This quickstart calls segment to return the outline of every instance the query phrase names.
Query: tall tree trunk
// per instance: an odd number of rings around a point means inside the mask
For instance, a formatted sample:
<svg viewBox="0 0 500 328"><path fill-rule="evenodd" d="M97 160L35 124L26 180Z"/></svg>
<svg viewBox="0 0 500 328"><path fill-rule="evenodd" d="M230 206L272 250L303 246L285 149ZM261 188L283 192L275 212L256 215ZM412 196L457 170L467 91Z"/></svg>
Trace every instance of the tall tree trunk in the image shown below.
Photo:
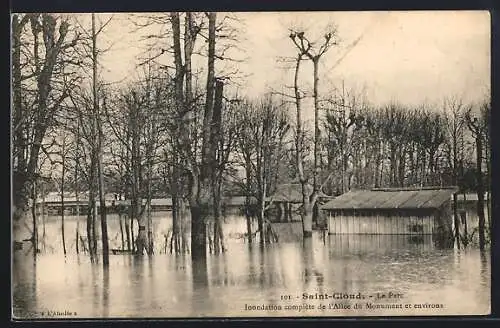
<svg viewBox="0 0 500 328"><path fill-rule="evenodd" d="M153 255L154 251L154 247L153 228L152 216L151 199L151 194L149 194L149 195L146 202L146 211L147 227L147 231L148 235L147 238L148 242L147 247L147 251L148 255Z"/></svg>
<svg viewBox="0 0 500 328"><path fill-rule="evenodd" d="M63 252L66 257L65 229L64 221L65 217L65 199L64 195L65 187L66 163L65 157L66 147L65 142L66 144L66 137L64 134L62 143L61 156L62 160L61 163L62 167L61 176L61 190L60 188L61 196L61 228L62 242Z"/></svg>
<svg viewBox="0 0 500 328"><path fill-rule="evenodd" d="M91 261L93 260L93 256L92 237L92 213L93 207L90 195L90 191L89 193L89 197L87 213L86 224L87 242L87 246L89 254Z"/></svg>
<svg viewBox="0 0 500 328"><path fill-rule="evenodd" d="M245 154L245 166L246 180L245 184L246 184L245 207L246 226L247 228L248 242L251 244L253 240L252 234L251 217L251 162L250 155Z"/></svg>
<svg viewBox="0 0 500 328"><path fill-rule="evenodd" d="M187 226L186 217L187 219L186 213L187 209L186 208L186 203L184 197L180 197L182 198L179 198L179 205L180 227L180 242L181 246L180 249L181 253L185 253L189 252L188 240L186 234L187 236Z"/></svg>
<svg viewBox="0 0 500 328"><path fill-rule="evenodd" d="M92 12L92 63L93 73L92 80L93 102L94 118L95 120L97 144L97 165L98 183L100 207L99 211L101 220L101 238L102 246L103 264L105 267L109 265L109 246L107 228L107 212L105 200L104 179L103 165L102 161L103 151L103 135L99 104L97 90L97 70L98 60L97 37L95 22L95 14Z"/></svg>
<svg viewBox="0 0 500 328"><path fill-rule="evenodd" d="M13 114L14 144L17 164L16 166L17 172L21 173L26 171L26 141L24 137L25 123L26 119L23 114L22 95L23 97L22 91L21 52L21 38L22 30L27 22L29 16L25 15L19 21L19 15L15 14L12 17L12 83L13 105Z"/></svg>
<svg viewBox="0 0 500 328"><path fill-rule="evenodd" d="M94 193L95 189L94 177L95 171L94 169L95 165L95 157L93 154L94 149L92 149L89 179L89 193L87 213L87 223L86 227L87 233L87 239L89 254L92 261L95 255L94 250L94 234L95 228L94 230L95 217L96 213L95 212L95 197Z"/></svg>
<svg viewBox="0 0 500 328"><path fill-rule="evenodd" d="M492 233L492 228L491 205L491 166L490 141L489 130L490 132L489 125L489 121L485 123L487 124L485 134L485 152L486 170L487 184L486 188L484 188L487 195L486 202L487 217L490 234Z"/></svg>
<svg viewBox="0 0 500 328"><path fill-rule="evenodd" d="M202 166L202 178L210 178L211 165L213 164L212 146L210 145L212 132L211 125L213 121L214 100L215 86L215 53L216 19L216 13L213 12L208 13L209 23L208 54L206 96L203 124L203 134L202 157L205 162Z"/></svg>
<svg viewBox="0 0 500 328"><path fill-rule="evenodd" d="M179 147L175 144L173 154L173 161L171 185L172 213L172 231L170 252L173 253L178 254L180 250L179 245L180 226L181 220L179 213L179 196L178 186L180 178L178 173L179 167L176 148Z"/></svg>
<svg viewBox="0 0 500 328"><path fill-rule="evenodd" d="M98 213L97 202L94 195L93 205L94 203L94 208L92 218L92 242L93 252L94 256L97 256L97 244L98 246L97 237L97 219Z"/></svg>
<svg viewBox="0 0 500 328"><path fill-rule="evenodd" d="M460 249L460 221L458 215L458 203L457 205L458 199L456 191L454 194L453 192L453 205L454 221L455 233L455 237L457 245L457 248Z"/></svg>
<svg viewBox="0 0 500 328"><path fill-rule="evenodd" d="M79 255L80 232L79 233L80 225L80 213L79 184L78 178L79 176L79 163L80 157L79 153L80 141L80 121L81 120L77 119L77 128L75 144L76 149L75 152L75 172L74 176L75 190L76 212L77 219L76 232L76 251Z"/></svg>
<svg viewBox="0 0 500 328"><path fill-rule="evenodd" d="M38 222L37 211L37 184L35 183L33 184L32 199L32 211L33 227L32 240L33 254L35 258L38 252L38 227L37 220Z"/></svg>
<svg viewBox="0 0 500 328"><path fill-rule="evenodd" d="M206 219L210 201L210 184L207 178L206 165L207 157L205 156L209 153L210 123L213 98L213 60L215 37L215 16L210 12L209 17L209 68L207 84L207 94L203 130L202 163L202 173L200 177L200 171L198 164L189 147L191 144L191 127L193 123L191 119L191 113L185 102L184 85L183 80L187 69L190 69L190 51L192 36L191 31L185 36L185 50L189 50L185 54L187 66L184 66L182 59L181 44L180 20L178 12L173 12L169 15L172 27L174 59L176 69L175 78L175 101L180 124L179 133L179 138L181 141L179 149L182 154L186 169L190 172L189 193L189 199L191 215L191 255L192 259L206 258ZM186 19L186 31L191 30L192 16L187 14ZM187 98L191 99L190 84L191 78L186 80L187 84L186 89L188 92ZM212 92L210 97L209 93L210 88Z"/></svg>
<svg viewBox="0 0 500 328"><path fill-rule="evenodd" d="M294 85L296 109L296 122L297 128L295 144L296 150L296 161L298 172L299 180L301 184L302 196L302 218L303 236L307 237L312 235L312 214L309 210L309 192L307 189L307 179L305 178L303 164L302 160L303 154L304 133L302 129L302 118L301 116L302 112L301 101L302 97L300 94L298 83L298 79L302 54L299 54L296 61L294 80Z"/></svg>
<svg viewBox="0 0 500 328"><path fill-rule="evenodd" d="M33 187L28 183L29 177L29 172L27 172L27 168L25 130L25 116L22 103L22 92L21 51L22 44L21 37L24 26L28 20L28 15L24 15L20 20L17 13L12 16L12 82L13 104L13 118L14 140L13 144L15 156L14 187L13 230L13 239L18 241L27 238L26 230L22 229L29 210L28 203L29 194Z"/></svg>
<svg viewBox="0 0 500 328"><path fill-rule="evenodd" d="M107 210L105 200L104 182L103 175L103 170L102 159L100 158L98 167L99 181L99 190L100 206L101 228L102 253L103 255L103 265L108 267L109 261L109 245L107 227Z"/></svg>
<svg viewBox="0 0 500 328"><path fill-rule="evenodd" d="M46 209L45 196L45 185L46 184L42 183L41 193L42 201L42 209L41 213L42 217L42 241L43 249L45 252L45 239L46 235L45 216Z"/></svg>
<svg viewBox="0 0 500 328"><path fill-rule="evenodd" d="M261 187L258 198L259 200L259 218L258 226L260 238L259 239L260 244L262 247L265 243L269 243L269 237L267 233L267 222L265 222L265 200L267 192L265 177L264 180L261 184Z"/></svg>
<svg viewBox="0 0 500 328"><path fill-rule="evenodd" d="M222 108L223 86L222 81L216 81L214 105L211 123L211 155L212 160L211 167L211 175L213 195L214 215L214 239L215 245L214 249L216 254L220 252L224 252L223 231L221 220L222 219L221 198L222 173L223 168L219 161L222 156L221 152L217 152L222 140L221 132Z"/></svg>
<svg viewBox="0 0 500 328"><path fill-rule="evenodd" d="M136 251L136 247L134 231L134 211L131 205L130 210L130 214L131 212L129 219L130 223L129 224L130 238L131 250L134 254ZM132 204L132 201L131 202Z"/></svg>
<svg viewBox="0 0 500 328"><path fill-rule="evenodd" d="M142 184L141 181L141 157L140 140L141 136L139 131L140 125L140 108L135 100L134 103L131 114L132 115L131 122L132 133L131 140L132 144L131 151L131 167L132 173L131 196L131 228L133 232L133 219L137 220L138 228L137 238L136 238L134 243L135 249L135 253L142 256L147 246L147 239L146 224L147 222L142 214L143 210L141 191ZM136 96L134 93L134 99Z"/></svg>
<svg viewBox="0 0 500 328"><path fill-rule="evenodd" d="M314 157L313 180L313 193L311 196L311 201L312 205L311 208L314 207L314 203L316 202L316 197L319 192L320 185L318 179L319 181L320 167L319 163L320 157L320 138L319 113L319 96L318 92L319 82L319 62L320 56L316 56L313 60L313 78L314 76L313 85L314 113Z"/></svg>
<svg viewBox="0 0 500 328"><path fill-rule="evenodd" d="M192 197L191 206L191 229L192 233L191 240L191 253L193 259L202 259L206 258L206 220L210 213L209 211L213 192L212 188L213 184L211 180L212 161L210 141L211 131L211 124L213 113L214 92L215 82L215 71L214 67L215 61L216 14L215 12L210 12L208 15L209 24L208 29L208 61L207 74L206 97L203 125L202 162L199 174L193 174L194 180L198 178L200 182L197 185L192 183L193 186L191 194L196 191L198 196Z"/></svg>
<svg viewBox="0 0 500 328"><path fill-rule="evenodd" d="M23 24L27 22L28 16L31 21L34 40L33 47L33 57L35 65L36 89L36 99L31 132L33 138L31 146L26 151L29 155L27 162L26 169L22 171L25 157L21 157L21 167L18 166L14 186L13 240L28 240L32 232L28 230L29 206L29 196L36 177L40 148L47 129L51 123L53 115L66 96L66 89L60 98L50 107L48 106L54 70L59 60L63 45L68 32L68 22L62 22L58 31L58 37L56 37L56 18L49 14L29 14L24 16L19 23L13 18L13 44L14 48L13 69L13 87L17 89L14 94L14 113L20 115L22 120L24 116L19 104L21 76L19 58L20 53L16 53L21 45L20 38ZM38 36L42 32L46 54L42 61L38 52ZM24 150L24 143L20 150ZM41 23L38 21L41 15ZM18 122L14 122L15 127Z"/></svg>
<svg viewBox="0 0 500 328"><path fill-rule="evenodd" d="M452 138L452 147L453 157L452 161L453 167L453 182L454 186L458 186L458 142L456 133L456 129L453 129ZM455 233L455 237L458 249L460 249L460 231L459 227L460 225L460 221L458 215L458 199L456 191L453 195L453 211L454 219Z"/></svg>
<svg viewBox="0 0 500 328"><path fill-rule="evenodd" d="M123 224L123 217L121 211L119 211L118 214L120 230L121 242L121 250L125 250L125 238Z"/></svg>
<svg viewBox="0 0 500 328"><path fill-rule="evenodd" d="M265 162L263 159L263 144L259 141L256 145L257 152L256 167L256 172L257 192L256 199L257 197L258 214L257 219L259 235L259 243L262 247L265 243L265 222L264 224L265 216L265 207L266 183L264 171L264 166Z"/></svg>
<svg viewBox="0 0 500 328"><path fill-rule="evenodd" d="M124 221L125 232L126 240L127 249L128 251L132 251L131 244L130 227L127 216L125 216Z"/></svg>
<svg viewBox="0 0 500 328"><path fill-rule="evenodd" d="M147 223L147 251L148 255L153 255L154 245L153 234L152 211L151 205L152 195L152 188L151 184L152 174L152 165L151 163L153 159L153 153L152 148L155 147L151 144L148 145L147 157L148 165L147 163L146 186L146 207L145 212ZM152 136L152 132L150 127L149 139L149 143L153 143Z"/></svg>
<svg viewBox="0 0 500 328"><path fill-rule="evenodd" d="M477 207L477 211L479 222L479 246L482 251L485 247L485 227L484 204L484 185L482 173L482 155L483 148L482 141L482 134L477 132L476 137L476 149L477 173L477 192L478 198Z"/></svg>
<svg viewBox="0 0 500 328"><path fill-rule="evenodd" d="M21 39L22 31L28 19L26 14L20 19L17 13L12 16L12 82L13 104L13 118L14 140L13 145L16 156L16 165L14 173L14 187L13 230L13 239L19 241L26 237L26 231L23 231L23 223L28 211L28 199L29 191L33 188L27 182L29 175L27 171L26 146L26 141L24 136L25 124L25 117L22 102L22 85L21 81L22 77L21 66L21 49L22 43Z"/></svg>

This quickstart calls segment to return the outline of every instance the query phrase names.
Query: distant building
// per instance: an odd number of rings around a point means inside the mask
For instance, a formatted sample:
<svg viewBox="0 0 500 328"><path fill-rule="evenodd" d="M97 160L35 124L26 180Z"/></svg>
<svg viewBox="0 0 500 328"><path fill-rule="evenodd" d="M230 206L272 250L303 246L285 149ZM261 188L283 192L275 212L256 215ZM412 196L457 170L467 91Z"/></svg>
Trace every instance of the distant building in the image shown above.
<svg viewBox="0 0 500 328"><path fill-rule="evenodd" d="M454 187L426 187L422 188L381 188L369 190L352 191L341 195L322 206L322 210L328 215L328 229L330 234L415 234L438 235L444 238L452 237L452 224L451 195L458 190Z"/></svg>
<svg viewBox="0 0 500 328"><path fill-rule="evenodd" d="M288 184L282 184L277 186L275 192L266 198L266 202L274 204L275 210L275 221L280 222L289 222L299 220L301 219L297 217L294 219L293 214L299 212L303 202L302 195L302 185L298 183L290 183ZM320 204L325 201L334 198L327 195L322 192L320 192L318 196L318 203ZM306 183L306 190L308 195L312 194L313 189L312 185ZM314 220L316 223L321 215L317 209L314 212Z"/></svg>

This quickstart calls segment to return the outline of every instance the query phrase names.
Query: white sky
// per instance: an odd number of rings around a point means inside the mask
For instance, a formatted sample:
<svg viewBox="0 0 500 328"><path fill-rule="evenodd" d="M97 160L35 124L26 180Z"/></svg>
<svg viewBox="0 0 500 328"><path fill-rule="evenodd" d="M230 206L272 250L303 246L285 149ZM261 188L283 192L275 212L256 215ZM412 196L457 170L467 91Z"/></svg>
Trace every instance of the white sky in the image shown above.
<svg viewBox="0 0 500 328"><path fill-rule="evenodd" d="M239 93L251 96L257 96L271 89L281 91L292 85L293 69L285 70L276 62L279 56L295 56L296 51L288 36L288 27L305 27L313 40L316 35L321 39L326 24L336 24L340 43L323 57L320 66L321 90L326 93L331 92L334 84L338 88L343 80L347 88L365 89L368 98L372 103L381 104L394 100L404 104L441 103L444 97L455 96L469 102L482 101L490 92L490 17L487 11L415 11L411 12L275 12L235 13L243 23L240 46L244 51L245 62L236 64L247 77L239 81ZM115 14L101 42L114 44L111 50L103 56L102 63L106 70L101 73L105 80L114 81L133 78L138 61L136 56L143 51L143 44L138 41L141 35L132 32L133 27L129 21L130 14ZM302 81L304 89L310 89L312 82L311 64L305 62ZM359 43L346 54L346 49L361 36ZM342 56L343 61L335 65Z"/></svg>

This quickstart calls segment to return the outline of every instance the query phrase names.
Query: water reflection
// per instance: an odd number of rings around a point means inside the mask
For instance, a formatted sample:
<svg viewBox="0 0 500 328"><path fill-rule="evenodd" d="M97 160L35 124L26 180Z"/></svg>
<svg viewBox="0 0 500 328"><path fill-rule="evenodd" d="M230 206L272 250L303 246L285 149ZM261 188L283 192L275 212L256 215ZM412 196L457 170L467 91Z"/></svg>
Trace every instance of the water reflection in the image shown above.
<svg viewBox="0 0 500 328"><path fill-rule="evenodd" d="M207 261L204 259L200 259L192 262L191 266L192 272L192 282L193 290L191 302L191 313L196 316L206 316L210 314L212 308L212 304L214 301L210 299L210 288L209 284L208 275Z"/></svg>
<svg viewBox="0 0 500 328"><path fill-rule="evenodd" d="M99 313L101 307L99 294L100 284L101 277L99 276L98 272L101 268L98 266L93 266L91 267L92 287L92 293L93 291L92 298L96 301L92 302L93 310L94 313Z"/></svg>
<svg viewBox="0 0 500 328"><path fill-rule="evenodd" d="M16 254L13 258L13 267L14 267L12 280L13 286L13 315L17 317L37 317L38 315L32 310L37 308L37 265L36 261L33 257L26 254L20 255Z"/></svg>
<svg viewBox="0 0 500 328"><path fill-rule="evenodd" d="M313 242L312 238L305 238L302 243L302 259L301 264L303 265L304 279L304 289L308 288L312 278L314 277L315 268L314 267L314 255Z"/></svg>
<svg viewBox="0 0 500 328"><path fill-rule="evenodd" d="M415 239L408 236L326 235L316 233L304 242L279 243L262 247L257 243L249 245L239 240L227 238L227 253L208 256L206 261L191 261L190 255L157 254L151 257L145 256L116 255L110 257L109 269L103 269L102 263L91 263L86 254L64 257L60 254L41 254L35 262L31 255L16 254L13 260L13 287L14 315L23 318L32 318L43 309L76 311L81 318L98 317L150 317L303 315L303 312L277 311L245 311L245 305L278 304L289 304L280 300L281 295L293 295L293 302L301 302L301 293L354 292L376 293L390 290L404 294L406 303L444 303L447 307L439 314L459 314L488 313L490 308L490 268L489 253L473 249L461 250L436 248L431 236ZM241 219L241 227L236 219L227 221L233 231L246 231L245 220ZM309 312L315 315L340 315L349 313L337 312ZM359 315L374 315L373 313L360 311ZM47 234L52 233L51 226L47 223ZM380 310L376 315L388 314Z"/></svg>
<svg viewBox="0 0 500 328"><path fill-rule="evenodd" d="M248 275L247 284L255 285L257 281L261 281L257 279L257 274L256 270L257 264L256 266L257 261L256 259L257 255L255 251L255 244L248 244L248 257L249 255ZM258 287L262 287L262 283L261 285Z"/></svg>
<svg viewBox="0 0 500 328"><path fill-rule="evenodd" d="M109 298L112 297L109 285L109 267L105 267L107 268L103 268L103 274L102 295L102 317L109 317Z"/></svg>
<svg viewBox="0 0 500 328"><path fill-rule="evenodd" d="M480 250L480 259L481 263L480 268L481 266L480 275L482 285L486 286L489 285L490 281L489 276L489 268L490 270L489 263L490 257L489 253L485 250Z"/></svg>
<svg viewBox="0 0 500 328"><path fill-rule="evenodd" d="M259 263L258 267L259 277L259 288L265 288L266 280L265 260L265 248L263 247L259 247Z"/></svg>

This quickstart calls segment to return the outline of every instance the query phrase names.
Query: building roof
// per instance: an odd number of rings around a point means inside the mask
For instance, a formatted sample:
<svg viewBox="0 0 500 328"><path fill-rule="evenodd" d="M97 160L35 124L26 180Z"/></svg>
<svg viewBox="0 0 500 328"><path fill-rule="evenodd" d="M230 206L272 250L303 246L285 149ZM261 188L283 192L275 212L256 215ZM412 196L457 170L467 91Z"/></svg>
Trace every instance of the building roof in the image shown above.
<svg viewBox="0 0 500 328"><path fill-rule="evenodd" d="M292 183L288 184L282 184L277 186L275 193L266 198L266 201L279 202L302 203L302 188L301 184L297 183L295 184ZM309 194L312 193L313 189L312 185L308 184L307 183L306 188ZM318 197L329 197L321 191Z"/></svg>
<svg viewBox="0 0 500 328"><path fill-rule="evenodd" d="M245 206L246 204L246 196L226 196L228 197L223 197L222 201L225 206ZM250 204L256 204L257 202L256 198L252 196L251 198L250 196Z"/></svg>
<svg viewBox="0 0 500 328"><path fill-rule="evenodd" d="M460 202L466 202L464 201L471 202L476 202L478 201L478 197L477 193L467 193L464 200L464 196L462 193L458 193L457 196L457 201ZM488 192L485 192L484 196L485 200L489 196ZM453 196L450 197L453 198Z"/></svg>
<svg viewBox="0 0 500 328"><path fill-rule="evenodd" d="M61 203L61 192L48 192L43 199L39 196L37 199L37 203L43 203L41 202L50 203ZM77 198L75 192L69 191L64 193L64 199L66 203L75 202ZM89 193L88 191L83 191L78 193L78 201L83 202L88 201ZM115 200L115 193L105 193L105 201L110 201ZM96 199L98 199L98 194L96 194Z"/></svg>
<svg viewBox="0 0 500 328"><path fill-rule="evenodd" d="M170 198L152 198L151 201L151 205L154 206L172 206L172 199ZM118 200L114 203L117 205L129 205L131 204L131 200L129 199L127 200ZM142 199L142 204L145 205L147 201L146 199Z"/></svg>
<svg viewBox="0 0 500 328"><path fill-rule="evenodd" d="M235 196L231 197L229 196L227 197L223 197L222 201L223 205L228 206L244 206L246 203L246 196ZM151 206L172 206L172 198L169 197L165 198L151 198ZM113 204L120 205L130 205L131 201L130 199L126 200L115 200L112 194L106 194L106 203L109 205ZM60 194L54 193L55 194L45 198L45 204L49 204L60 205L61 201ZM65 194L65 202L67 205L71 203L76 203L76 198L74 194ZM84 203L88 201L88 195L83 193L79 195L79 202ZM255 197L250 197L250 204L256 204L256 200ZM98 207L100 205L98 196L96 199ZM42 199L38 199L37 203L42 203ZM146 199L142 199L143 204L146 204Z"/></svg>
<svg viewBox="0 0 500 328"><path fill-rule="evenodd" d="M320 207L325 210L344 209L435 209L440 207L446 202L450 200L450 196L458 190L454 187L427 187L423 188L383 188L368 190L351 191L341 195Z"/></svg>

